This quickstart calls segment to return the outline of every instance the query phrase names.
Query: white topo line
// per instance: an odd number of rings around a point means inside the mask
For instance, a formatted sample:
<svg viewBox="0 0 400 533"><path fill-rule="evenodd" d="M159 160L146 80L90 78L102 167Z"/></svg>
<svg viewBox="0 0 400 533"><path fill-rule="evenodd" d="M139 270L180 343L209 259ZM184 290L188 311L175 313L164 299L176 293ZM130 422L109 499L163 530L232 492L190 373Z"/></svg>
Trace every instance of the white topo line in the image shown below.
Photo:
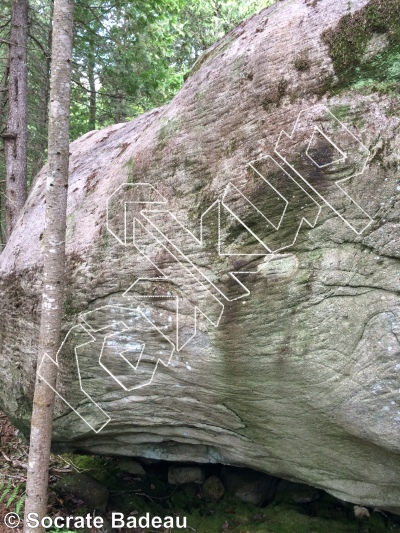
<svg viewBox="0 0 400 533"><path fill-rule="evenodd" d="M109 304L78 316L80 323L69 330L53 362L59 368L59 355L68 340L78 333L87 337L86 341L74 347L75 360L83 403L75 409L54 387L55 393L97 434L110 422L111 418L84 388L86 381L82 379L80 361L81 351L97 340L95 336L105 334L96 363L112 378L125 393L152 384L159 363L168 368L175 354L195 339L198 328L198 317L203 315L213 327L218 327L226 301L238 300L250 295L250 290L238 279L239 275L257 273L253 271L230 271L230 276L238 295L229 295L221 284L216 282L217 276L205 273L191 258L190 249L202 250L205 246L205 218L215 213L217 218L217 240L214 252L221 257L238 256L271 258L294 245L303 226L315 227L323 205L327 205L346 225L359 235L373 222L372 217L342 188L342 184L365 172L369 151L358 138L322 104L300 112L290 135L281 131L273 152L290 169L290 173L268 154L246 165L270 194L274 193L283 206L280 218L274 222L269 214L248 197L236 179L229 182L222 196L203 212L200 218L199 237L181 223L173 212L169 211L167 199L150 183L123 184L106 200L107 230L124 248L132 246L160 272L160 278L139 278L122 294L126 298L133 298L136 302L119 306ZM114 314L137 314L137 320L143 321L170 348L163 359L154 354L154 369L144 382L128 387L122 377L104 361L107 348L122 334L133 329L123 320L113 319L111 325L120 325L118 331L107 333L107 326L94 331L90 324L90 315L98 311ZM179 265L180 271L198 287L205 300L194 303L172 294L164 294L166 281L179 285L179 280L171 280L147 253L148 240L163 248L173 262ZM243 214L248 213L259 220L273 240L285 231L285 217L295 195L283 194L278 185L284 181L291 191L297 191L308 204L308 212L298 212L298 224L286 244L272 245L249 224ZM333 199L327 198L297 164L299 145L303 146L305 169L323 170L341 164L354 169L348 176L334 182ZM173 317L175 322L174 342L142 308L140 302L154 302L158 300L175 300ZM250 254L247 250L231 251L226 242L226 232L222 226L222 215L231 217L256 244L258 248ZM120 364L126 365L128 372L134 374L140 372L147 343L138 338L134 350L121 349L117 354ZM192 333L181 343L180 332L186 322L180 313L184 305L193 307ZM338 192L348 201L353 214L362 221L357 226L335 207ZM328 161L318 161L312 150L320 142L325 152L336 151L337 156ZM141 283L151 284L152 294L141 295L135 292ZM137 351L139 346L140 352L136 364L132 364L125 354ZM274 181L260 170L263 165L274 170ZM83 412L89 402L96 424ZM166 216L170 223L161 225L156 220ZM122 226L117 217L122 208L123 212ZM299 144L298 135L307 140ZM184 237L183 242L176 242L179 235ZM333 125L328 135L329 124ZM191 247L185 249L187 242ZM142 243L143 235L147 240Z"/></svg>

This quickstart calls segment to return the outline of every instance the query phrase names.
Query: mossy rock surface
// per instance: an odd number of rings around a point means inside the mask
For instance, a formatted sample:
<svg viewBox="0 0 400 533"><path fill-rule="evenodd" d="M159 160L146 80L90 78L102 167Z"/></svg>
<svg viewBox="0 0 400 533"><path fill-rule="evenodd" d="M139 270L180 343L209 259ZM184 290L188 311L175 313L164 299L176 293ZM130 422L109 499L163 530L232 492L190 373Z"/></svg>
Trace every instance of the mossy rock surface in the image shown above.
<svg viewBox="0 0 400 533"><path fill-rule="evenodd" d="M328 46L330 55L340 84L335 86L335 90L351 86L359 89L398 94L400 86L400 0L371 0L365 7L342 17L338 25L323 32L322 39Z"/></svg>

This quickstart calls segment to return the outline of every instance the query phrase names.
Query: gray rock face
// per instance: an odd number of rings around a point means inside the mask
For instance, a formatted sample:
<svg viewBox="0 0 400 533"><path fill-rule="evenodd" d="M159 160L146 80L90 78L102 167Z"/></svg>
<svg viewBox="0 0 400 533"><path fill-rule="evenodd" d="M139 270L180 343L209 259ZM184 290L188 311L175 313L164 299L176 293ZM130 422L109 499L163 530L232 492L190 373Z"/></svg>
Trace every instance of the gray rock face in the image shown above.
<svg viewBox="0 0 400 533"><path fill-rule="evenodd" d="M53 441L55 449L200 463L221 463L248 467L327 490L343 500L400 512L400 392L400 263L399 102L390 89L398 71L389 65L393 43L398 1L338 0L311 1L285 0L251 18L211 48L170 104L130 122L88 133L72 144L67 247L68 261L63 345L58 355L59 379ZM27 434L34 379L40 305L46 167L35 180L22 217L0 259L0 404L19 428ZM379 31L388 37L377 39L376 28L367 26L369 8L384 10ZM361 24L364 37L359 47L351 45L351 25ZM377 72L377 82L371 82L371 72Z"/></svg>

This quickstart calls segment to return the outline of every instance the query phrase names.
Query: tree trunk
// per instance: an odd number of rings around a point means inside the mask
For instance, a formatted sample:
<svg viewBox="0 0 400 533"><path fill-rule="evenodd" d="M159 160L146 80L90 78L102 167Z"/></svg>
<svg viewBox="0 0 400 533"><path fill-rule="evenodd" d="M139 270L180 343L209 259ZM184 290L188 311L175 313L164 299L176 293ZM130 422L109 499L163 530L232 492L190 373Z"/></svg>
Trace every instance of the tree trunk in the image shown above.
<svg viewBox="0 0 400 533"><path fill-rule="evenodd" d="M48 27L47 46L46 51L49 51L43 58L41 66L42 76L39 88L39 99L37 103L36 122L36 126L38 134L35 146L35 153L31 165L31 178L32 180L42 167L47 157L47 138L49 97L50 89L51 52L52 42L52 29L50 21ZM52 20L53 4L51 1L51 18Z"/></svg>
<svg viewBox="0 0 400 533"><path fill-rule="evenodd" d="M90 89L89 98L89 130L96 130L97 103L97 96L95 82L95 68L94 43L91 38L90 43L88 63L88 73L89 91Z"/></svg>
<svg viewBox="0 0 400 533"><path fill-rule="evenodd" d="M5 110L7 101L8 73L9 75L9 59L4 66L2 75L1 79L0 94L0 132L3 131ZM5 215L6 211L5 210L6 188L5 180L2 179L0 183L0 252L5 245L7 240L6 233Z"/></svg>
<svg viewBox="0 0 400 533"><path fill-rule="evenodd" d="M9 70L9 59L4 66L3 71L1 78L0 95L0 132L3 128L4 118L4 112L6 107L7 97L8 86Z"/></svg>
<svg viewBox="0 0 400 533"><path fill-rule="evenodd" d="M115 101L116 108L115 113L114 120L116 124L126 122L126 117L127 119L126 112L127 114L126 105L126 96L123 92L119 91L117 91Z"/></svg>
<svg viewBox="0 0 400 533"><path fill-rule="evenodd" d="M5 133L3 134L6 166L6 230L8 239L12 232L25 204L27 187L26 181L27 175L27 49L28 24L27 20L28 8L27 0L12 0L12 18L11 23L8 97L9 105L7 125Z"/></svg>
<svg viewBox="0 0 400 533"><path fill-rule="evenodd" d="M45 220L43 289L37 365L41 372L41 378L37 372L34 396L31 428L25 511L26 518L32 512L38 513L40 519L46 515L48 474L54 402L54 391L57 375L56 367L52 362L56 357L59 342L62 312L65 262L65 243L69 153L70 86L72 57L73 0L56 0L54 4L50 98L48 156L49 164L46 189L46 216ZM44 528L32 529L25 523L25 533L44 530Z"/></svg>

